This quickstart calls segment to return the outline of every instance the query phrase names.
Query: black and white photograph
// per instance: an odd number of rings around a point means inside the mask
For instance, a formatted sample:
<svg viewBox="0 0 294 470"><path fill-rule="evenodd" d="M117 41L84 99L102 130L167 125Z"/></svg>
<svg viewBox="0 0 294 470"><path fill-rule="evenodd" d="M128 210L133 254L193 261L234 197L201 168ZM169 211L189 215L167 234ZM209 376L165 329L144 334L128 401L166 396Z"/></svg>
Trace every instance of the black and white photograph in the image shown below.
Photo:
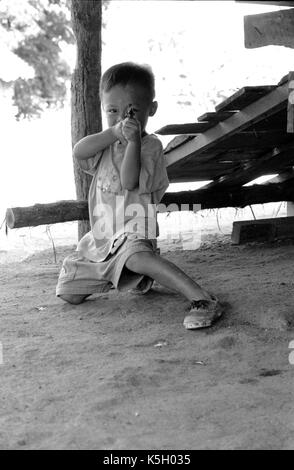
<svg viewBox="0 0 294 470"><path fill-rule="evenodd" d="M195 450L294 450L294 1L197 0L0 0L0 112L1 134L0 182L0 451L92 451L93 467L196 466Z"/></svg>

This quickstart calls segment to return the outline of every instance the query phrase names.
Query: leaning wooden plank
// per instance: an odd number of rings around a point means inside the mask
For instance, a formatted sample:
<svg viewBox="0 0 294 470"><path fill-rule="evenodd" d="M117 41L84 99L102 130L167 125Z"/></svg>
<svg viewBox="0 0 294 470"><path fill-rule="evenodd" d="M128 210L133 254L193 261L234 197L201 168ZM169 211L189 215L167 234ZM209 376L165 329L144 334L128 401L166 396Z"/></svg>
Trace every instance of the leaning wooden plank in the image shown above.
<svg viewBox="0 0 294 470"><path fill-rule="evenodd" d="M177 124L173 124L167 125L155 131L156 134L163 135L165 135L189 134L189 135L193 134L197 135L202 133L210 127L209 123L204 122L200 123L195 123Z"/></svg>
<svg viewBox="0 0 294 470"><path fill-rule="evenodd" d="M181 210L193 210L196 204L198 209L206 209L226 207L243 207L254 204L260 204L268 202L290 201L294 201L294 185L290 183L275 184L269 185L256 185L246 188L239 188L233 191L215 191L209 190L185 191L173 193L166 192L161 203L167 205L167 211L170 204L177 204ZM8 208L6 214L6 223L9 228L18 228L28 226L46 225L76 220L88 220L89 217L87 201L80 201L73 200L69 201L62 201L46 204L36 204L35 206L27 207Z"/></svg>
<svg viewBox="0 0 294 470"><path fill-rule="evenodd" d="M276 88L272 91L255 102L246 107L242 112L237 113L230 118L218 124L212 128L201 134L196 138L171 151L166 157L167 166L174 164L180 160L184 161L199 155L209 149L218 145L218 143L268 117L287 107L288 93L288 83Z"/></svg>
<svg viewBox="0 0 294 470"><path fill-rule="evenodd" d="M294 48L294 9L287 10L284 10L253 15L244 16L245 42L245 47L250 49L272 45L279 45Z"/></svg>
<svg viewBox="0 0 294 470"><path fill-rule="evenodd" d="M8 208L6 212L6 223L9 228L18 228L30 226L46 225L77 220L88 220L89 218L87 201L65 200L47 204L35 204L34 206L22 207Z"/></svg>
<svg viewBox="0 0 294 470"><path fill-rule="evenodd" d="M233 116L237 111L223 111L225 112L219 111L221 112L207 112L199 117L197 118L198 122L207 122L215 124L225 120Z"/></svg>
<svg viewBox="0 0 294 470"><path fill-rule="evenodd" d="M240 244L259 241L272 241L275 239L294 238L294 217L285 217L281 218L252 220L248 221L239 221L233 223L233 229L231 239L233 244Z"/></svg>
<svg viewBox="0 0 294 470"><path fill-rule="evenodd" d="M234 111L241 110L245 107L267 94L273 90L278 86L274 85L270 85L268 86L247 86L242 88L232 95L223 101L215 108L217 112L223 111Z"/></svg>

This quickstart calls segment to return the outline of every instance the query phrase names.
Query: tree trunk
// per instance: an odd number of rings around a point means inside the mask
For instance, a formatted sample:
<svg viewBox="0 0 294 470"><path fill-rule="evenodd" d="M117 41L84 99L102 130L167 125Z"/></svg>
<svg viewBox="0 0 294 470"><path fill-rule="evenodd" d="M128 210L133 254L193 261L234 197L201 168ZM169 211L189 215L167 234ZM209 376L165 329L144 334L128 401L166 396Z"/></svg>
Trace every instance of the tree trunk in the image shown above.
<svg viewBox="0 0 294 470"><path fill-rule="evenodd" d="M102 124L99 91L99 86L101 75L101 39L102 17L102 2L94 0L71 0L71 9L72 25L76 40L77 48L77 60L75 69L72 77L71 92L71 119L72 147L82 138L87 135L102 131ZM87 200L91 180L90 176L81 171L76 161L74 159L74 172L77 200ZM87 220L79 221L78 234L78 240L91 229Z"/></svg>

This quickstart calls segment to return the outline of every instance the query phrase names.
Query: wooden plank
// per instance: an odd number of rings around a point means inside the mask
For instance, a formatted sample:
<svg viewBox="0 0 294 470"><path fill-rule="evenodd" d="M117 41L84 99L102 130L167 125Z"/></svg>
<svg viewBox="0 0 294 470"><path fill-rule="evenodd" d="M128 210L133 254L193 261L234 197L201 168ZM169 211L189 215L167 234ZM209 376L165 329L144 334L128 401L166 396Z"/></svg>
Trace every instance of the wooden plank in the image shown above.
<svg viewBox="0 0 294 470"><path fill-rule="evenodd" d="M272 45L279 45L294 48L294 9L287 9L289 10L284 10L253 15L244 16L245 42L245 47L249 49L262 47Z"/></svg>
<svg viewBox="0 0 294 470"><path fill-rule="evenodd" d="M207 122L215 124L225 120L233 116L236 112L237 111L225 111L221 112L207 112L199 117L198 118L197 120L200 122Z"/></svg>
<svg viewBox="0 0 294 470"><path fill-rule="evenodd" d="M272 241L275 239L294 238L294 217L281 217L283 218L251 220L249 221L239 221L233 223L233 229L231 239L233 244L241 244L251 242Z"/></svg>
<svg viewBox="0 0 294 470"><path fill-rule="evenodd" d="M289 75L289 94L288 101L287 120L287 132L293 134L294 132L294 72L290 72Z"/></svg>
<svg viewBox="0 0 294 470"><path fill-rule="evenodd" d="M236 111L241 110L245 107L256 101L272 91L278 86L275 85L269 85L265 86L247 86L242 88L219 104L215 108L217 112L222 111Z"/></svg>
<svg viewBox="0 0 294 470"><path fill-rule="evenodd" d="M202 123L196 123L174 124L170 124L163 127L154 132L157 134L162 135L169 135L184 134L193 135L191 134L197 135L202 133L206 130L211 126L210 124L205 122L200 122Z"/></svg>
<svg viewBox="0 0 294 470"><path fill-rule="evenodd" d="M220 142L237 133L243 131L248 127L276 113L287 106L288 94L288 84L284 84L248 106L242 112L234 114L231 118L218 124L196 138L171 151L166 157L167 166L174 164L179 161L188 159L197 156L213 147L215 148Z"/></svg>

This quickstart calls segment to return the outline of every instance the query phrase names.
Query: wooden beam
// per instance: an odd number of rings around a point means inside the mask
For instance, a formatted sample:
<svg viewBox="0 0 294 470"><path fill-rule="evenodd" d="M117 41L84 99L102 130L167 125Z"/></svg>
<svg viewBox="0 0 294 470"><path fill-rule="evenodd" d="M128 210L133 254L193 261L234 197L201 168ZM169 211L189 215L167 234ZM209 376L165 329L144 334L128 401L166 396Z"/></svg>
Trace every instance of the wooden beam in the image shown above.
<svg viewBox="0 0 294 470"><path fill-rule="evenodd" d="M241 131L267 117L272 115L287 106L288 94L288 83L285 84L275 89L262 98L246 107L240 112L235 114L230 118L218 124L192 140L173 150L166 156L166 160L167 166L172 165L179 161L183 161L200 154L231 136Z"/></svg>
<svg viewBox="0 0 294 470"><path fill-rule="evenodd" d="M279 45L294 48L294 9L287 10L284 10L253 15L244 16L245 42L245 48L256 48L271 45Z"/></svg>
<svg viewBox="0 0 294 470"><path fill-rule="evenodd" d="M221 112L207 112L197 118L198 122L207 122L215 124L225 120L233 116L237 111L227 111Z"/></svg>
<svg viewBox="0 0 294 470"><path fill-rule="evenodd" d="M201 209L205 209L227 207L244 207L248 205L282 201L294 201L294 185L290 183L257 185L245 188L239 188L233 191L217 191L207 190L187 191L172 193L166 192L161 202L167 206L171 204L185 205L186 209L194 210L195 205L201 205ZM71 200L45 204L38 204L28 207L19 207L6 209L6 223L9 228L18 228L30 226L46 225L76 220L89 220L88 205L87 201L81 201Z"/></svg>

